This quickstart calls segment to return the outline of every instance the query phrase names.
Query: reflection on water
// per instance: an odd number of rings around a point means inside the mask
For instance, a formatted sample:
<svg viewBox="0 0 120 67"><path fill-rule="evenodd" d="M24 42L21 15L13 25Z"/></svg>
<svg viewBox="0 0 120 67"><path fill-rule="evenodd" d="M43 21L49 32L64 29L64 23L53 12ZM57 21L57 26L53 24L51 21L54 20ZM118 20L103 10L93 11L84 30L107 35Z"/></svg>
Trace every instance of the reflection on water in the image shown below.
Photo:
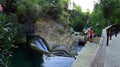
<svg viewBox="0 0 120 67"><path fill-rule="evenodd" d="M69 66L73 63L74 59L75 58L66 57L58 56L48 57L45 55L40 54L31 49L30 49L26 47L20 47L16 49L15 48L14 53L10 60L11 60L12 66L13 67L71 67Z"/></svg>
<svg viewBox="0 0 120 67"><path fill-rule="evenodd" d="M30 49L26 47L20 47L17 49L15 49L13 56L11 58L12 67L43 67L42 64L43 63L42 54L40 54L36 52L35 51Z"/></svg>

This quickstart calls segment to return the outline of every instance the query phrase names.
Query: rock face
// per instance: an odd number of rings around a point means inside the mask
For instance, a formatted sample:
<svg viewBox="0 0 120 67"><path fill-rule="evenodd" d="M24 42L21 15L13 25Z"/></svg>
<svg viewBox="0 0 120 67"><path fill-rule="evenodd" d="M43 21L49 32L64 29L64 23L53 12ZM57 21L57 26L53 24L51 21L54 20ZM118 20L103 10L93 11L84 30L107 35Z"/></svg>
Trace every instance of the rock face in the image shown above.
<svg viewBox="0 0 120 67"><path fill-rule="evenodd" d="M35 35L39 35L45 39L49 45L50 49L54 51L55 50L62 50L66 51L69 55L76 55L77 53L77 49L76 48L77 44L77 40L78 40L76 37L72 36L68 33L68 29L65 25L61 24L59 23L61 22L57 22L50 20L46 21L37 21L35 24Z"/></svg>

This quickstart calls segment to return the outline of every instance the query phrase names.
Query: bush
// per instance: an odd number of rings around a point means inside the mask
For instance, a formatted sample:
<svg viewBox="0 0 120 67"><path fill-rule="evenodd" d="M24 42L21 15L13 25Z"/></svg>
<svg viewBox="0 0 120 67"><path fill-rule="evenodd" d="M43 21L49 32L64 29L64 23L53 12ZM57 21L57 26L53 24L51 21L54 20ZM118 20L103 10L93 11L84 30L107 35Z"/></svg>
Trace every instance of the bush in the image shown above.
<svg viewBox="0 0 120 67"><path fill-rule="evenodd" d="M0 13L0 66L5 67L9 67L10 66L10 62L8 60L11 55L10 53L12 52L13 44L13 42L17 41L16 40L15 36L19 34L21 32L17 32L21 30L19 30L20 26L21 25L19 25L15 15L13 14L7 15L3 13Z"/></svg>

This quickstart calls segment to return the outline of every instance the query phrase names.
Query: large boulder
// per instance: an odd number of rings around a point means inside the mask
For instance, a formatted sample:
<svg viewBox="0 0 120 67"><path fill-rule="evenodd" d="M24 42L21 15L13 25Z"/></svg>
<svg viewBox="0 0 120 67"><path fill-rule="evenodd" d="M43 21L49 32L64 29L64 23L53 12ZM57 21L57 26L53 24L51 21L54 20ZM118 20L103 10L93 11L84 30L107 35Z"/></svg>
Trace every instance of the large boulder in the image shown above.
<svg viewBox="0 0 120 67"><path fill-rule="evenodd" d="M39 35L45 39L49 45L50 49L54 51L55 50L62 50L66 51L69 55L77 55L77 51L76 47L78 39L78 37L75 37L69 34L68 29L68 27L63 24L60 24L60 22L56 22L51 20L46 21L48 20L44 21L40 21L35 23L35 34L38 35Z"/></svg>

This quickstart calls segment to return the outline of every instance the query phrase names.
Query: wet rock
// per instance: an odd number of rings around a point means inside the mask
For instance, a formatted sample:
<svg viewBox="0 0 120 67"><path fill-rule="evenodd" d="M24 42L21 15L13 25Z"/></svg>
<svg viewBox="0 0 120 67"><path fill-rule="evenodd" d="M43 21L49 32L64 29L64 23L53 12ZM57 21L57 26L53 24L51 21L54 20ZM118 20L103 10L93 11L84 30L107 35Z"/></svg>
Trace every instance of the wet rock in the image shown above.
<svg viewBox="0 0 120 67"><path fill-rule="evenodd" d="M26 44L27 40L26 36L16 36L16 38L17 38L13 44L16 45Z"/></svg>
<svg viewBox="0 0 120 67"><path fill-rule="evenodd" d="M57 50L53 52L54 55L61 56L68 56L68 53L65 51L61 50Z"/></svg>

